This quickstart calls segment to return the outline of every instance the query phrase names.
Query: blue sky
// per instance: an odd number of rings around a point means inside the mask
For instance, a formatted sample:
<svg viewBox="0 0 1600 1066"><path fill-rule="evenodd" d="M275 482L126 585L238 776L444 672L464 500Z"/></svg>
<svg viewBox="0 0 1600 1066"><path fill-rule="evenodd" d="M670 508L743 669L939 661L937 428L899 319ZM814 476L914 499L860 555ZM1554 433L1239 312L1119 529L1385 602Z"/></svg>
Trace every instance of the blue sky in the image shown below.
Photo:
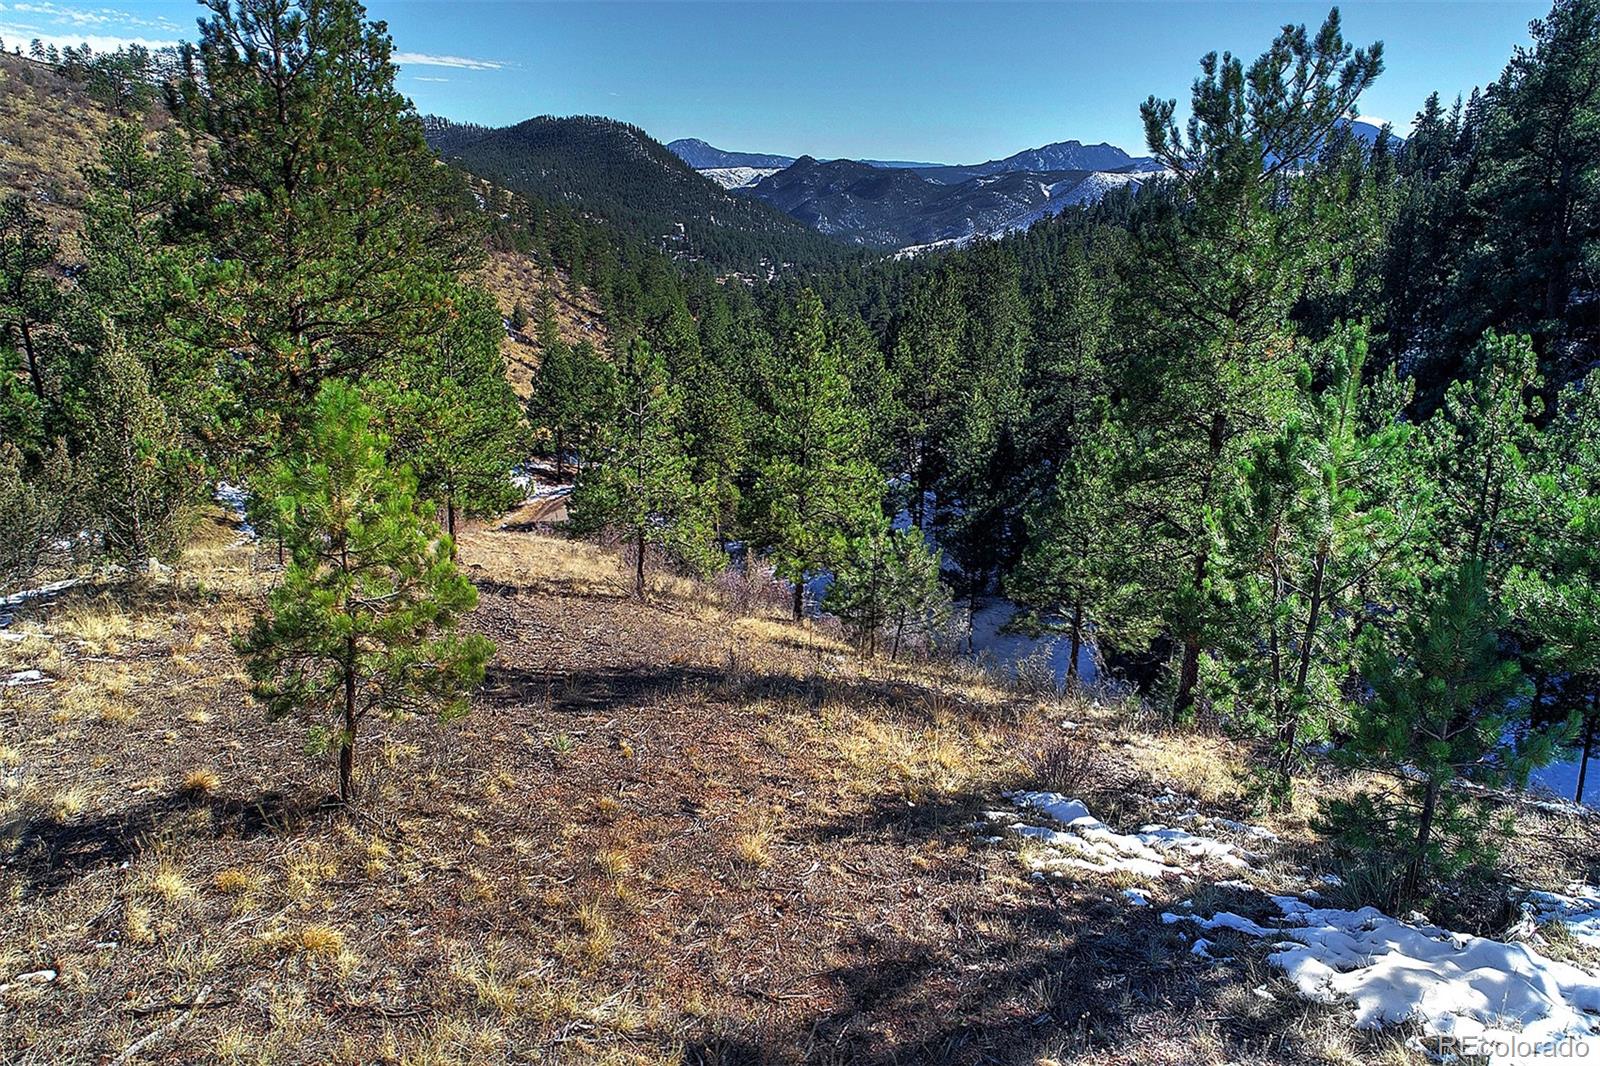
<svg viewBox="0 0 1600 1066"><path fill-rule="evenodd" d="M1160 0L1066 3L537 3L514 0L369 0L369 14L388 21L401 67L400 84L422 111L500 125L538 114L598 113L636 123L663 141L694 135L726 149L972 163L1058 140L1108 141L1136 152L1143 146L1137 106L1149 93L1185 100L1201 54L1214 48L1254 57L1284 22L1319 23L1328 8L1321 4L1164 2ZM1527 43L1527 23L1548 11L1546 0L1410 1L1341 4L1347 38L1359 44L1384 40L1387 70L1360 106L1363 114L1405 125L1432 88L1450 97L1495 79L1515 46ZM33 36L105 46L123 38L155 43L193 36L199 5L188 0L0 0L0 32L9 46Z"/></svg>

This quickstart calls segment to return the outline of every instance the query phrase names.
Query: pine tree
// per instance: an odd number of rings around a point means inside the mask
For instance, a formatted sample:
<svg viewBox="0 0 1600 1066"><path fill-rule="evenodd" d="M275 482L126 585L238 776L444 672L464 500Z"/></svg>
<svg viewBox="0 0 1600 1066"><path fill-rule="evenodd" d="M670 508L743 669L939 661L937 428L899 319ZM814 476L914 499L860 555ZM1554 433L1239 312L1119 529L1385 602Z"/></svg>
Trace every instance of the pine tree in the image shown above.
<svg viewBox="0 0 1600 1066"><path fill-rule="evenodd" d="M1233 604L1232 657L1241 721L1255 720L1274 740L1268 792L1275 805L1287 805L1305 742L1325 739L1341 716L1356 627L1394 609L1397 598L1412 590L1416 534L1424 527L1428 503L1415 475L1409 445L1412 434L1402 415L1410 396L1390 372L1363 386L1367 347L1365 330L1347 326L1327 341L1300 373L1302 398L1278 432L1259 441L1242 463L1242 492L1223 516L1218 568Z"/></svg>
<svg viewBox="0 0 1600 1066"><path fill-rule="evenodd" d="M456 180L428 150L417 116L396 87L391 42L383 24L368 22L357 0L206 0L212 15L201 24L197 68L189 70L183 89L184 117L202 133L211 150L204 230L209 252L198 269L188 314L193 343L235 356L228 361L252 445L267 452L280 429L290 435L328 378L352 379L380 367L408 348L433 346L453 325L450 290L458 274L479 262L483 251L471 212L460 208Z"/></svg>
<svg viewBox="0 0 1600 1066"><path fill-rule="evenodd" d="M1533 474L1538 442L1537 422L1543 413L1542 382L1529 338L1490 335L1480 345L1475 376L1452 384L1443 404L1424 427L1429 475L1440 497L1432 528L1439 557L1447 571L1462 563L1483 564L1486 584L1497 592L1515 565L1525 556L1536 520Z"/></svg>
<svg viewBox="0 0 1600 1066"><path fill-rule="evenodd" d="M1169 712L1176 721L1191 716L1200 694L1203 660L1228 630L1226 610L1214 572L1216 539L1213 518L1241 488L1234 472L1257 438L1279 422L1292 393L1293 343L1287 327L1289 312L1328 263L1340 262L1334 244L1336 215L1290 195L1293 169L1306 165L1381 70L1381 44L1357 50L1344 41L1336 8L1315 35L1289 25L1248 69L1234 56L1206 55L1193 89L1187 137L1175 124L1176 101L1149 99L1141 108L1149 150L1175 174L1174 201L1154 199L1139 226L1140 250L1150 269L1130 273L1129 358L1119 374L1132 450L1124 474L1137 523L1157 534L1148 541L1151 606L1178 649Z"/></svg>
<svg viewBox="0 0 1600 1066"><path fill-rule="evenodd" d="M1595 0L1557 0L1548 16L1531 24L1532 47L1518 49L1499 81L1488 92L1487 113L1468 196L1486 223L1480 246L1471 250L1461 265L1465 290L1454 294L1463 315L1478 315L1476 327L1531 333L1545 378L1556 385L1593 363L1600 337L1591 316L1572 315L1574 295L1594 286L1593 259L1600 245L1600 200L1594 193L1600 178L1600 3Z"/></svg>
<svg viewBox="0 0 1600 1066"><path fill-rule="evenodd" d="M1510 580L1518 610L1538 638L1537 662L1557 692L1556 708L1576 720L1579 746L1579 772L1573 801L1582 803L1600 721L1600 377L1592 372L1588 379L1565 390L1547 434L1538 489L1541 500L1533 550Z"/></svg>
<svg viewBox="0 0 1600 1066"><path fill-rule="evenodd" d="M74 535L82 526L83 501L87 493L80 465L71 458L64 443L59 441L36 461L30 462L10 440L0 440L0 591L25 584L44 566L69 559L82 542Z"/></svg>
<svg viewBox="0 0 1600 1066"><path fill-rule="evenodd" d="M587 340L572 347L560 337L552 302L546 294L539 312L540 361L526 407L529 425L548 434L558 479L564 477L567 455L576 450L581 465L582 454L599 425L611 417L617 386L615 369L599 355Z"/></svg>
<svg viewBox="0 0 1600 1066"><path fill-rule="evenodd" d="M737 529L748 486L753 447L758 433L757 401L771 361L772 339L757 319L743 286L731 293L719 286L699 316L703 370L699 379L687 384L686 421L695 431L694 477L709 493L718 537L727 538Z"/></svg>
<svg viewBox="0 0 1600 1066"><path fill-rule="evenodd" d="M1126 524L1110 476L1117 450L1107 425L1108 436L1080 442L1068 458L1055 466L1056 484L1027 514L1028 546L1006 579L1006 592L1020 608L1016 627L1032 633L1065 632L1070 645L1066 681L1070 685L1079 678L1079 659L1092 631L1102 645L1113 642L1132 644L1149 633L1127 627L1137 584L1128 568L1128 559L1137 557L1128 544L1133 532Z"/></svg>
<svg viewBox="0 0 1600 1066"><path fill-rule="evenodd" d="M880 638L890 640L891 658L897 658L907 637L930 641L949 617L949 596L940 579L940 553L930 549L923 533L915 528L892 530L883 522L876 530L852 539L824 599L823 609L843 620L861 652L869 658L878 654Z"/></svg>
<svg viewBox="0 0 1600 1066"><path fill-rule="evenodd" d="M928 521L928 496L934 492L943 468L944 439L955 423L960 404L960 343L964 330L964 312L954 272L946 270L932 276L910 291L893 342L890 369L896 381L895 395L899 398L896 431L908 488L908 506L914 524L920 528Z"/></svg>
<svg viewBox="0 0 1600 1066"><path fill-rule="evenodd" d="M56 260L58 245L39 216L20 194L13 194L0 201L0 327L4 345L19 355L38 404L47 408L56 398L56 390L48 383L51 377L50 354L59 341L57 323L63 301L49 273Z"/></svg>
<svg viewBox="0 0 1600 1066"><path fill-rule="evenodd" d="M195 204L197 186L190 144L175 128L165 131L155 149L147 148L141 125L114 122L101 143L99 162L85 173L91 191L85 203L82 242L85 264L77 279L77 299L86 333L98 331L102 321L114 328L149 372L150 386L195 441L215 442L221 401L218 354L186 342L187 325L181 321L185 293L191 289L197 259L204 259L204 250L187 240L181 220Z"/></svg>
<svg viewBox="0 0 1600 1066"><path fill-rule="evenodd" d="M375 390L389 430L391 456L410 465L416 476L420 496L444 508L446 531L454 543L458 515L479 516L497 513L514 504L519 496L510 474L517 460L521 426L519 404L505 376L499 345L502 330L498 311L487 291L465 287L455 296L459 318L432 348L408 350L386 372L381 386Z"/></svg>
<svg viewBox="0 0 1600 1066"><path fill-rule="evenodd" d="M643 603L647 598L646 551L652 545L701 571L708 571L715 558L705 498L690 476L690 464L681 424L682 401L670 384L664 359L642 338L634 338L617 364L617 403L613 420L602 427L591 459L582 466L568 505L573 528L579 532L611 528L621 531L634 552L634 596Z"/></svg>
<svg viewBox="0 0 1600 1066"><path fill-rule="evenodd" d="M414 479L406 468L389 466L383 437L372 428L373 413L350 385L330 380L319 391L309 424L290 456L274 465L255 488L269 499L291 560L241 646L255 694L272 718L293 717L311 721L313 740L339 750L339 797L347 803L355 797L354 756L359 727L376 711L396 718L432 710L445 720L467 713L469 693L481 682L494 645L481 636L456 634L457 623L476 603L476 591L452 562L452 545L416 499Z"/></svg>
<svg viewBox="0 0 1600 1066"><path fill-rule="evenodd" d="M1022 304L1017 264L1000 249L985 247L973 264L967 287L966 330L962 345L968 364L963 375L962 400L949 437L942 488L950 506L942 541L961 572L972 610L976 613L978 597L987 592L992 577L1016 558L1018 532L1014 518L1018 484L1013 476L1020 459L1020 436L1027 421L1026 396L1023 389L1024 355L1028 344L1026 315Z"/></svg>
<svg viewBox="0 0 1600 1066"><path fill-rule="evenodd" d="M1395 775L1399 791L1367 793L1350 802L1336 801L1328 808L1333 825L1358 847L1390 856L1399 872L1391 888L1390 906L1404 908L1419 902L1431 878L1485 863L1493 854L1491 814L1475 794L1457 787L1460 780L1491 786L1524 782L1530 769L1548 760L1552 749L1547 734L1525 734L1516 744L1507 740L1509 727L1525 709L1529 688L1516 662L1503 645L1502 620L1489 592L1482 562L1464 563L1390 639L1368 640L1362 673L1373 695L1354 720L1353 734L1342 751L1354 763Z"/></svg>
<svg viewBox="0 0 1600 1066"><path fill-rule="evenodd" d="M87 473L95 485L93 511L108 556L132 567L153 559L165 561L174 558L182 546L190 510L200 478L197 464L185 446L180 426L153 390L145 366L129 352L114 327L107 327L104 345L95 355L89 399L94 418L85 459Z"/></svg>
<svg viewBox="0 0 1600 1066"><path fill-rule="evenodd" d="M1149 634L1129 631L1121 624L1129 615L1126 592L1137 585L1127 563L1137 557L1123 538L1129 534L1113 476L1122 447L1119 427L1111 418L1110 384L1102 358L1111 326L1109 301L1095 289L1085 257L1073 248L1062 256L1039 299L1027 383L1027 419L1019 434L1024 468L1012 475L1025 527L1025 547L1006 579L1006 592L1020 607L1018 626L1033 633L1063 629L1069 640L1068 684L1077 680L1080 655L1092 628L1103 642L1114 635L1126 641Z"/></svg>
<svg viewBox="0 0 1600 1066"><path fill-rule="evenodd" d="M862 455L865 430L853 404L837 346L829 342L821 300L808 288L795 305L768 392L769 413L758 447L751 497L754 527L759 545L771 552L778 574L793 584L793 614L796 622L803 618L806 578L839 562L851 537L867 528L877 515L882 492L881 479Z"/></svg>

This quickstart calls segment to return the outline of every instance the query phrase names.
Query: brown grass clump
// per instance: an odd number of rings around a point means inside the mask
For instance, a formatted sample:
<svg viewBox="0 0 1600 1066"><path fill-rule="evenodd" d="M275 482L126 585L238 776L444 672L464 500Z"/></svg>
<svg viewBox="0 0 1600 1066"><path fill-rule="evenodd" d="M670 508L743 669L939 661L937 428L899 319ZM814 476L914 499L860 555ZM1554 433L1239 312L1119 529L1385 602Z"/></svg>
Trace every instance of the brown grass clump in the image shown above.
<svg viewBox="0 0 1600 1066"><path fill-rule="evenodd" d="M184 790L191 793L206 794L213 792L220 786L221 778L215 771L209 768L197 768L188 772L184 778Z"/></svg>

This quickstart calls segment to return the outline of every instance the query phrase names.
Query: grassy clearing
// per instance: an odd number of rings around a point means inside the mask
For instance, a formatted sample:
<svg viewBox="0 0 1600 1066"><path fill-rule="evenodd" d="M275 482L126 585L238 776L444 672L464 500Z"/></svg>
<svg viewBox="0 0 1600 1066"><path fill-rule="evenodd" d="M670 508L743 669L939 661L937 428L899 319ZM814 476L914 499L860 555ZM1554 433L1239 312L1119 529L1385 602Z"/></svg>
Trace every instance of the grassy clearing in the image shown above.
<svg viewBox="0 0 1600 1066"><path fill-rule="evenodd" d="M1 984L42 967L59 971L53 983L7 987L0 1059L36 1063L103 1061L183 1014L145 1058L234 1062L556 1063L867 1062L1405 1062L1391 1039L1352 1035L1339 1012L1300 1003L1242 942L1219 964L1198 963L1152 908L1127 908L1112 877L1030 879L1012 844L985 846L972 824L1009 787L1050 787L1084 796L1098 815L1122 826L1153 818L1152 798L1169 789L1240 814L1245 753L1222 738L1176 738L1122 728L1111 709L1010 690L964 666L860 662L827 628L797 627L774 615L734 618L717 592L663 575L648 609L623 598L619 559L602 549L508 529L470 530L461 554L483 597L470 623L500 646L472 716L448 726L383 724L359 749L363 799L353 817L325 807L333 768L308 754L299 728L261 720L230 647L274 567L217 520L176 573L137 589L91 586L20 622L26 639L1 645L9 665L46 670L54 684L0 692ZM1310 847L1303 816L1280 819L1287 853ZM1151 884L1155 901L1172 903L1192 886Z"/></svg>

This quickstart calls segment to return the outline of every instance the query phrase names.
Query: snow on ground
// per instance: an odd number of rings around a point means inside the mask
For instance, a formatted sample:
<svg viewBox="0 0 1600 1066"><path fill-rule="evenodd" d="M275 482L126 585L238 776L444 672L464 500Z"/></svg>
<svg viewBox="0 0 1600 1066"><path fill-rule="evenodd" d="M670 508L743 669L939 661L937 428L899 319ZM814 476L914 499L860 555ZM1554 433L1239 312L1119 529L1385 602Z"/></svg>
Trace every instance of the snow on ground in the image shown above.
<svg viewBox="0 0 1600 1066"><path fill-rule="evenodd" d="M1482 1055L1487 1063L1507 1065L1554 1062L1564 1048L1575 1058L1600 1051L1600 978L1576 966L1550 959L1530 946L1445 931L1416 916L1414 922L1396 919L1368 906L1355 911L1318 907L1297 896L1272 896L1282 918L1271 926L1227 911L1208 917L1167 912L1160 916L1166 924L1188 924L1207 931L1226 929L1257 939L1277 938L1268 962L1284 972L1303 998L1320 1003L1349 1005L1355 1028L1372 1029L1410 1021L1418 1022L1425 1036L1455 1041L1460 1055ZM1211 941L1199 937L1190 951L1210 958Z"/></svg>
<svg viewBox="0 0 1600 1066"><path fill-rule="evenodd" d="M1259 920L1223 910L1208 917L1193 913L1189 902L1159 916L1163 924L1192 926L1197 934L1189 950L1197 959L1216 959L1214 940L1198 934L1225 931L1274 942L1269 962L1284 973L1302 997L1315 1002L1347 1005L1356 1028L1373 1029L1405 1022L1417 1022L1422 1034L1496 1066L1551 1063L1562 1057L1600 1056L1600 977L1577 966L1549 958L1527 943L1511 943L1451 932L1429 924L1420 914L1401 921L1370 907L1354 910L1318 907L1310 894L1270 896L1279 916ZM1135 833L1118 833L1093 817L1084 802L1051 792L1017 792L1006 796L1019 811L989 811L986 818L1037 844L1023 858L1036 873L1077 871L1194 881L1190 874L1204 862L1251 868L1260 861L1232 842L1174 827L1146 826ZM1564 893L1529 892L1523 909L1535 922L1562 921L1582 941L1600 947L1600 888L1579 884ZM1189 810L1173 820L1224 831L1249 840L1272 840L1269 830ZM1131 888L1121 892L1129 906L1149 906L1150 892ZM1216 886L1257 893L1252 884L1238 879L1218 882Z"/></svg>
<svg viewBox="0 0 1600 1066"><path fill-rule="evenodd" d="M1002 668L1013 672L1026 661L1042 656L1046 667L1058 683L1064 683L1071 656L1071 641L1067 634L1050 633L1037 637L1004 630L1018 612L1017 606L1004 598L983 598L971 619L972 649L976 655L990 659ZM1078 678L1083 685L1093 685L1097 678L1097 665L1090 640L1086 637L1078 657Z"/></svg>
<svg viewBox="0 0 1600 1066"><path fill-rule="evenodd" d="M1543 891L1530 891L1522 904L1524 912L1536 922L1541 924L1553 921L1561 921L1573 936L1591 947L1600 948L1600 888L1582 883L1573 883L1562 893Z"/></svg>
<svg viewBox="0 0 1600 1066"><path fill-rule="evenodd" d="M1234 867L1248 867L1256 858L1229 842L1162 825L1146 825L1135 833L1118 833L1093 817L1081 801L1050 792L1016 792L1007 796L1019 810L1045 816L1053 825L1031 824L1009 811L989 811L986 818L1039 845L1028 857L1029 865L1041 872L1073 870L1107 874L1121 872L1152 880L1168 876L1186 877L1189 869L1208 860Z"/></svg>
<svg viewBox="0 0 1600 1066"><path fill-rule="evenodd" d="M256 540L257 533L246 517L246 511L250 496L248 490L243 487L220 481L214 489L214 500L229 511L240 530L240 542Z"/></svg>
<svg viewBox="0 0 1600 1066"><path fill-rule="evenodd" d="M50 679L46 678L39 669L29 669L10 674L4 681L0 681L0 687L11 687L38 684L47 684L51 683Z"/></svg>
<svg viewBox="0 0 1600 1066"><path fill-rule="evenodd" d="M1575 794L1579 774L1581 757L1575 754L1570 758L1554 762L1533 771L1529 778L1529 790L1534 793L1547 792L1564 802L1571 802ZM1585 783L1585 794L1582 801L1584 805L1592 809L1600 808L1600 760L1591 760L1590 773Z"/></svg>
<svg viewBox="0 0 1600 1066"><path fill-rule="evenodd" d="M525 493L525 502L569 497L574 486L570 483L561 483L554 480L553 466L527 464L517 468L512 475L512 482Z"/></svg>
<svg viewBox="0 0 1600 1066"><path fill-rule="evenodd" d="M61 592L77 584L77 579L72 578L58 581L35 588L0 597L0 628L10 627L17 609L33 603L44 604L49 602Z"/></svg>

